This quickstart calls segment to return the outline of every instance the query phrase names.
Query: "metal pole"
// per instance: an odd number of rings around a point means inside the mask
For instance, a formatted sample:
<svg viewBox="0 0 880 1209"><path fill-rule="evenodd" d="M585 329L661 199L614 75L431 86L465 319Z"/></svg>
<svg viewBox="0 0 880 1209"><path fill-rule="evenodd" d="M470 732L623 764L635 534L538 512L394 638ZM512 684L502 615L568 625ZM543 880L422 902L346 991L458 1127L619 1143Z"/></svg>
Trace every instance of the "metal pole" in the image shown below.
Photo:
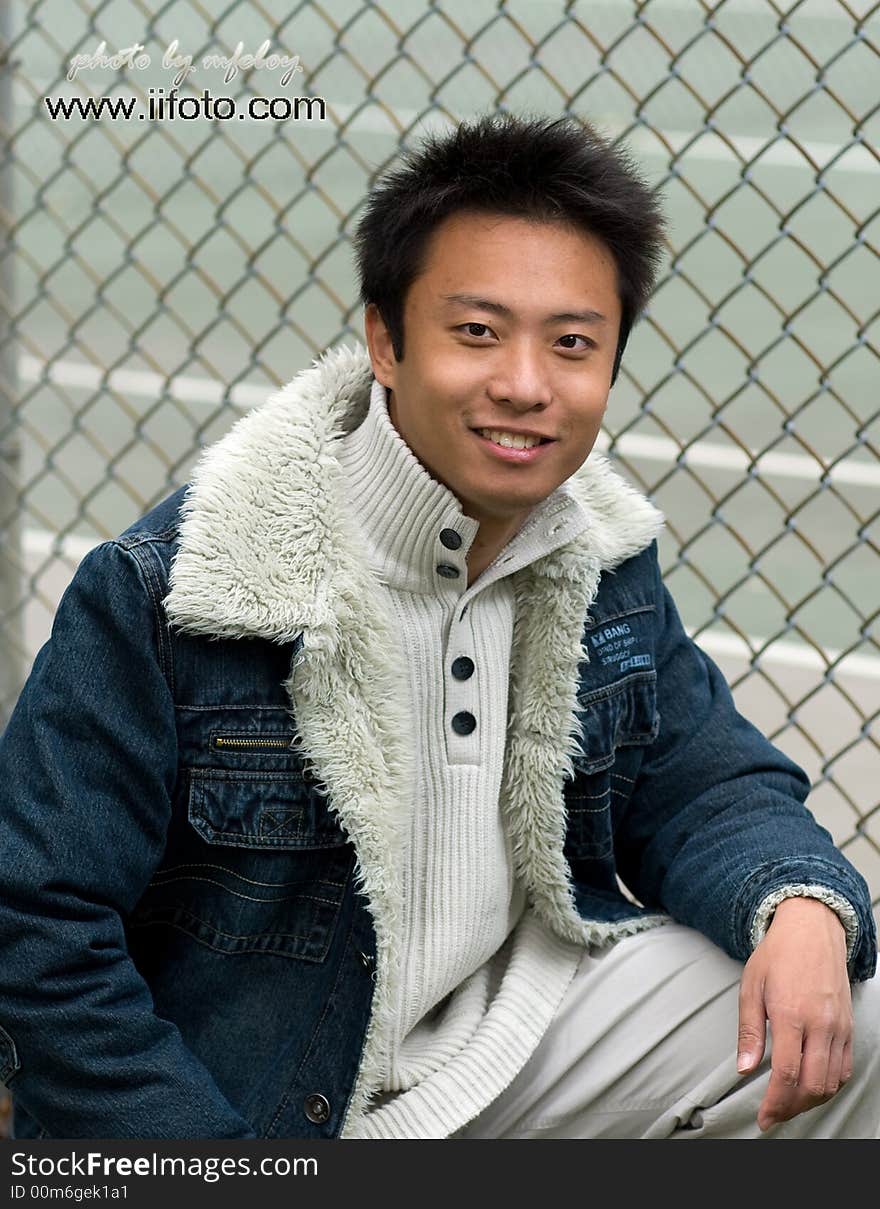
<svg viewBox="0 0 880 1209"><path fill-rule="evenodd" d="M22 550L19 504L20 446L15 420L15 402L18 391L17 367L14 343L14 306L15 290L12 237L13 212L12 142L14 122L11 51L12 27L11 5L0 4L0 232L2 239L0 246L0 729L6 725L21 687L23 636L21 603L22 593Z"/></svg>

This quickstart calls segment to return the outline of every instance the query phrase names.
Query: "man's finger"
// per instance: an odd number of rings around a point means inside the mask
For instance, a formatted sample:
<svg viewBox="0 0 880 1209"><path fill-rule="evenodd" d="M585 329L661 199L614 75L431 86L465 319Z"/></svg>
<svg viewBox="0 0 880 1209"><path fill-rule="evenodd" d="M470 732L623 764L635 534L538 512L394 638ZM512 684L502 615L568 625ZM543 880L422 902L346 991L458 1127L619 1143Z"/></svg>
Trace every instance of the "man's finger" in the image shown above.
<svg viewBox="0 0 880 1209"><path fill-rule="evenodd" d="M843 1074L843 1061L845 1044L845 1038L835 1036L831 1044L826 1081L826 1092L829 1096L836 1094L845 1081Z"/></svg>
<svg viewBox="0 0 880 1209"><path fill-rule="evenodd" d="M803 1111L831 1095L837 1088L837 1076L835 1072L835 1087L829 1090L829 1072L834 1034L827 1031L812 1030L804 1038L796 1101L799 1106L794 1111Z"/></svg>
<svg viewBox="0 0 880 1209"><path fill-rule="evenodd" d="M737 1052L737 1072L744 1073L751 1071L760 1063L764 1054L766 1039L766 1019L763 994L763 984L762 980L752 976L747 965L741 981L739 997L739 1018Z"/></svg>
<svg viewBox="0 0 880 1209"><path fill-rule="evenodd" d="M852 1038L850 1037L844 1045L842 1054L841 1073L841 1082L845 1083L851 1078L853 1071L853 1059Z"/></svg>
<svg viewBox="0 0 880 1209"><path fill-rule="evenodd" d="M792 1106L797 1103L802 1056L803 1033L799 1026L789 1025L774 1029L770 1080L767 1090L759 1108L757 1120L760 1129L765 1130L774 1124L787 1119L793 1115Z"/></svg>

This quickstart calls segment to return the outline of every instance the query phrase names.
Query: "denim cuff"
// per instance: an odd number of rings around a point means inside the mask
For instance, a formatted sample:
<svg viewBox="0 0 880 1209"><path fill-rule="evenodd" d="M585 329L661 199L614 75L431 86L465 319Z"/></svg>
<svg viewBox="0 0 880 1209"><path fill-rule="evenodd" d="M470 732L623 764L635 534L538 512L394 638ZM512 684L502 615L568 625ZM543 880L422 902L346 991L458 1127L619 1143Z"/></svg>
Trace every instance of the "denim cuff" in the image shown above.
<svg viewBox="0 0 880 1209"><path fill-rule="evenodd" d="M839 893L823 885L798 883L781 886L765 897L761 902L755 912L750 931L750 942L753 951L766 934L776 908L783 900L793 897L806 897L818 899L835 911L845 930L847 943L846 957L848 965L855 951L859 934L858 915L849 900Z"/></svg>

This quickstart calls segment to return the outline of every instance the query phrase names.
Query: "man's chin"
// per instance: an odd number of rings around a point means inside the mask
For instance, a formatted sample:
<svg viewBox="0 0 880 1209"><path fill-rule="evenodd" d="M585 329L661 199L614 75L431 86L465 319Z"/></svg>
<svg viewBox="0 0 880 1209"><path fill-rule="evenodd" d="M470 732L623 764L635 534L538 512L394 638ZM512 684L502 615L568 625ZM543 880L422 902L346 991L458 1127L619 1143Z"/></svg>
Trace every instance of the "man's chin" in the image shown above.
<svg viewBox="0 0 880 1209"><path fill-rule="evenodd" d="M513 525L524 521L529 513L551 494L556 487L552 487L544 494L530 493L513 497L508 494L471 496L467 504L463 504L462 509L466 515L481 521L490 520L500 525L505 524Z"/></svg>

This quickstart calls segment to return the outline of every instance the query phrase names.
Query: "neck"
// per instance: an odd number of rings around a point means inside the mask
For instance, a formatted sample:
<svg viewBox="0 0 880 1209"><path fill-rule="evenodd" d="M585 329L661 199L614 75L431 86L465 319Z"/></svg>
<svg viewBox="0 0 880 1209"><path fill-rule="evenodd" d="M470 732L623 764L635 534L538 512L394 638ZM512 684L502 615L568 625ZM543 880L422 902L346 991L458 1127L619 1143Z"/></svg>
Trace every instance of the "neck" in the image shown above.
<svg viewBox="0 0 880 1209"><path fill-rule="evenodd" d="M514 518L497 518L491 517L480 519L480 526L467 554L468 578L469 587L485 569L492 563L503 548L512 540L522 527L529 514L529 509Z"/></svg>

